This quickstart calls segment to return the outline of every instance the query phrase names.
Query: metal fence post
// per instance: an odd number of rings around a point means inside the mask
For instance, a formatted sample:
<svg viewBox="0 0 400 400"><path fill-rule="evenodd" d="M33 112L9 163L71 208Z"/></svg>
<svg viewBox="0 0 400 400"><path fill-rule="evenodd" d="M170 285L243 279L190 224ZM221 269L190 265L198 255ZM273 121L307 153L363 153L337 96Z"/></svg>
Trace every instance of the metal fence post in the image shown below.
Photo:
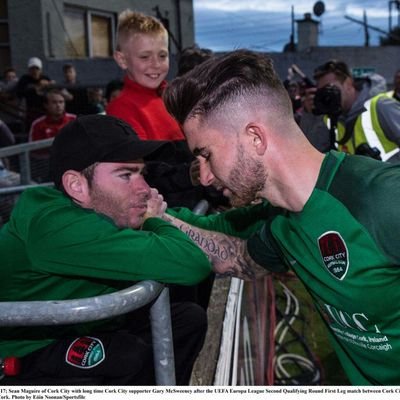
<svg viewBox="0 0 400 400"><path fill-rule="evenodd" d="M168 288L164 287L161 293L152 306L150 311L152 334L154 357L154 361L156 380L157 385L176 385L175 372L174 353L173 346L171 320L170 311L169 292Z"/></svg>
<svg viewBox="0 0 400 400"><path fill-rule="evenodd" d="M22 185L29 184L31 181L31 173L30 160L30 156L28 151L25 151L19 154L20 172L20 184Z"/></svg>

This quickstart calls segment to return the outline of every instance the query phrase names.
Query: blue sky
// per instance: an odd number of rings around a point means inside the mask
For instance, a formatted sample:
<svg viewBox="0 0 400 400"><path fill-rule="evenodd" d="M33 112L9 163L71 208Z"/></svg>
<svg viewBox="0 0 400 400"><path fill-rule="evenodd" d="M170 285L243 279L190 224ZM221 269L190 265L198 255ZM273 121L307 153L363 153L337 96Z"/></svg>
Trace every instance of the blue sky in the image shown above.
<svg viewBox="0 0 400 400"><path fill-rule="evenodd" d="M312 13L315 1L302 0L193 0L195 21L195 42L202 47L210 48L215 51L227 51L237 48L245 47L254 50L270 52L280 52L285 44L289 42L291 33L291 7L294 6L294 19L302 19L307 12ZM384 0L324 0L325 12L318 18L313 13L313 18L320 22L319 46L363 46L365 41L364 29L362 25L348 20L345 15L362 22L365 9L368 24L388 32L389 22L389 4L391 4L392 16L391 21L392 27L398 24L398 11L396 6L399 2ZM382 33L369 28L370 42L371 46L379 45L379 37ZM295 40L297 39L296 32L297 23L295 26Z"/></svg>

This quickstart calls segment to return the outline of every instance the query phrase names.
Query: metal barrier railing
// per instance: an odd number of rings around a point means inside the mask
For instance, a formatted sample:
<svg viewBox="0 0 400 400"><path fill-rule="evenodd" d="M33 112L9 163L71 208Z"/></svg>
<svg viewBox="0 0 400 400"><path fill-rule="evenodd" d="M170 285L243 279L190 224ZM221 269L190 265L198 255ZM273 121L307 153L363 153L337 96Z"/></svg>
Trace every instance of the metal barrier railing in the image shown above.
<svg viewBox="0 0 400 400"><path fill-rule="evenodd" d="M150 310L150 314L154 360L155 375L157 385L175 385L175 371L169 297L168 289L158 282L150 281L143 281L126 289L110 294L84 299L53 301L36 301L0 302L0 326L36 326L72 324L100 320L128 313L141 307L156 299Z"/></svg>
<svg viewBox="0 0 400 400"><path fill-rule="evenodd" d="M47 171L48 159L42 158L35 158L35 154L29 154L33 151L43 151L51 146L54 138L31 142L0 148L0 226L8 220L19 193L31 186L51 186L52 182L46 182ZM7 162L5 164L1 163L2 160ZM40 177L39 181L35 180Z"/></svg>
<svg viewBox="0 0 400 400"><path fill-rule="evenodd" d="M29 142L5 147L0 149L0 159L9 157L14 156L18 156L19 164L20 184L23 185L32 183L31 174L30 152L37 150L44 149L50 147L54 139L55 138L51 138L38 141Z"/></svg>

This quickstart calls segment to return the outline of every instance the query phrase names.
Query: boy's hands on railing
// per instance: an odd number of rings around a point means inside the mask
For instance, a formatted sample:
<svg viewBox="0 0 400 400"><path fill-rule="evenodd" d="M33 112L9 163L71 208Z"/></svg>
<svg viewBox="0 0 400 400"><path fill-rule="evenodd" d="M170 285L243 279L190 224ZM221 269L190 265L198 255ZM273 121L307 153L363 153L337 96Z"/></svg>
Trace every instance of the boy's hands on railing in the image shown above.
<svg viewBox="0 0 400 400"><path fill-rule="evenodd" d="M181 230L199 246L208 257L213 266L213 270L220 276L234 276L246 280L251 280L259 278L268 274L267 270L256 263L249 255L247 251L247 243L245 240L218 232L205 230L191 225L168 214L164 214L163 219L170 222Z"/></svg>

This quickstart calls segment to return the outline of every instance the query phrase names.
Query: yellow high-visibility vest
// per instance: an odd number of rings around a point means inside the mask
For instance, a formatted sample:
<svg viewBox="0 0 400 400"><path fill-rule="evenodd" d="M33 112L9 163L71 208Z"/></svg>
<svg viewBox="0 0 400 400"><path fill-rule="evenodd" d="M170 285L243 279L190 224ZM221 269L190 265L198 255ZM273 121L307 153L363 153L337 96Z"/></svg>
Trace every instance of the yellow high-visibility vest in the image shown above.
<svg viewBox="0 0 400 400"><path fill-rule="evenodd" d="M377 148L380 152L380 156L383 162L387 160L400 151L400 150L397 144L387 138L379 122L377 114L377 103L380 98L388 97L386 93L381 93L366 101L364 104L365 111L357 116L352 135L344 144L337 144L339 151L343 151L354 155L358 146L364 143L368 143L371 148ZM340 142L345 136L345 125L339 121L336 130L336 141ZM324 120L329 129L330 126L330 121L328 116L324 116Z"/></svg>

